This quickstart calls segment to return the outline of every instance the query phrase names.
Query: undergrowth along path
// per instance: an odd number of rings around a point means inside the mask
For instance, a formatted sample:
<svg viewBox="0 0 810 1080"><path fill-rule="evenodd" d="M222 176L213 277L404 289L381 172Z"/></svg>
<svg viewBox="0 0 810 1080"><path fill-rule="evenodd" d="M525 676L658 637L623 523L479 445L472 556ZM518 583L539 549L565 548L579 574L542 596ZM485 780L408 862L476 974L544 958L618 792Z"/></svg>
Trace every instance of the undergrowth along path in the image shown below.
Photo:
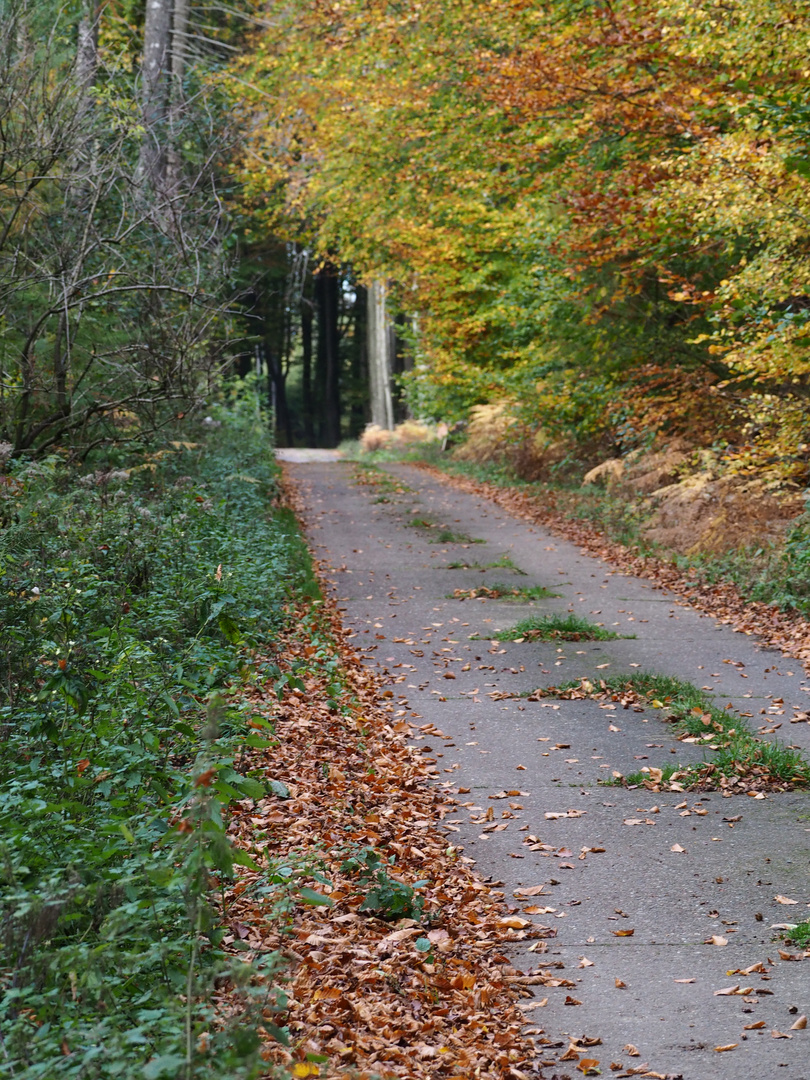
<svg viewBox="0 0 810 1080"><path fill-rule="evenodd" d="M810 899L804 867L809 853L804 795L801 790L757 790L754 784L723 791L676 792L655 781L669 763L694 766L715 752L678 739L665 707L612 694L557 698L534 692L561 683L606 682L649 671L691 683L712 707L745 718L763 740L786 736L801 749L810 747L804 677L785 658L688 607L642 578L634 577L476 495L459 491L412 467L391 465L378 470L338 463L289 466L306 504L306 522L318 557L333 569L330 576L359 651L391 679L400 723L412 723L413 736L448 803L455 798L455 815L444 820L479 871L495 880L525 929L546 935L513 944L511 977L537 989L526 1011L543 1075L564 1077L600 1067L602 1074L731 1078L743 1074L806 1080L804 1029L791 1027L810 999L810 970L803 954L780 945L778 924L802 921ZM624 636L608 641L504 641L496 634L531 614L564 615L571 611ZM511 600L472 595L506 578L521 586L543 587L556 596ZM632 789L603 783L644 768L650 778ZM412 516L436 523L436 530L406 528ZM441 533L469 538L459 543L440 539Z"/></svg>

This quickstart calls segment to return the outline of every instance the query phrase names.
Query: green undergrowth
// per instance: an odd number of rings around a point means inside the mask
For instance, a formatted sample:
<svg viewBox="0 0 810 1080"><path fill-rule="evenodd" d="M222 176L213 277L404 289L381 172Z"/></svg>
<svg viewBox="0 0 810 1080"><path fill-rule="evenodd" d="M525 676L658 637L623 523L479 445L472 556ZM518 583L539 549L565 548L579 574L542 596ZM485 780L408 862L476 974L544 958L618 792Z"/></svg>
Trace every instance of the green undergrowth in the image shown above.
<svg viewBox="0 0 810 1080"><path fill-rule="evenodd" d="M492 640L511 641L535 640L544 641L580 641L593 640L604 641L618 639L619 635L586 619L571 613L565 615L555 614L535 614L519 622L512 628L495 630L492 635Z"/></svg>
<svg viewBox="0 0 810 1080"><path fill-rule="evenodd" d="M679 735L713 752L710 761L703 765L667 766L655 774L655 783L679 782L684 788L710 784L726 787L733 783L753 789L776 784L805 786L810 783L810 764L802 753L779 742L759 738L745 718L727 709L721 709L694 685L676 678L648 673L642 673L629 677L615 676L602 681L597 696L631 702L661 711L664 719L672 723ZM627 785L650 783L650 769L625 776L621 782ZM585 688L593 685L584 681L561 688L561 692Z"/></svg>
<svg viewBox="0 0 810 1080"><path fill-rule="evenodd" d="M318 598L309 557L291 513L277 508L276 468L264 428L249 405L214 410L215 424L190 426L159 450L95 460L77 471L59 457L12 464L2 479L0 550L0 941L0 1076L29 1079L135 1077L145 1080L253 1077L261 1070L254 1019L282 1038L270 1019L284 1001L269 989L280 962L276 953L249 967L225 955L210 892L248 858L230 845L226 833L229 801L264 796L265 785L247 771L241 755L247 748L273 746L272 726L228 690L253 677L251 648L261 642L265 652L287 622L291 596ZM229 978L245 1010L231 1026L215 1023L209 991ZM280 684L297 678L268 663L264 676Z"/></svg>
<svg viewBox="0 0 810 1080"><path fill-rule="evenodd" d="M527 602L558 597L559 595L541 586L514 586L501 583L495 583L491 586L479 586L468 590L457 589L452 593L445 595L449 599L475 599L479 598L492 599L505 599L511 601L523 601Z"/></svg>

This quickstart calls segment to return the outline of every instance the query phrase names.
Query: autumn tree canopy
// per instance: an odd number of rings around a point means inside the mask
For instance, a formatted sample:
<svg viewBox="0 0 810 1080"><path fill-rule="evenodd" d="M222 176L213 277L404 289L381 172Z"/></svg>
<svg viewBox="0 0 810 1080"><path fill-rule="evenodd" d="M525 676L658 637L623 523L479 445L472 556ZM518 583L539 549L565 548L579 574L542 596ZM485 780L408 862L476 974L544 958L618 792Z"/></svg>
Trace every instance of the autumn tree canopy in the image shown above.
<svg viewBox="0 0 810 1080"><path fill-rule="evenodd" d="M440 417L460 416L469 404L499 395L517 401L532 427L574 426L581 437L632 446L660 426L714 425L754 456L778 457L782 473L803 473L805 399L808 391L808 190L807 5L756 0L621 0L614 4L510 0L504 3L360 0L337 4L299 0L275 11L231 74L247 138L238 169L252 205L248 231L269 230L305 239L321 255L350 260L367 281L382 276L397 283L399 306L414 320L418 375L409 389L415 411Z"/></svg>

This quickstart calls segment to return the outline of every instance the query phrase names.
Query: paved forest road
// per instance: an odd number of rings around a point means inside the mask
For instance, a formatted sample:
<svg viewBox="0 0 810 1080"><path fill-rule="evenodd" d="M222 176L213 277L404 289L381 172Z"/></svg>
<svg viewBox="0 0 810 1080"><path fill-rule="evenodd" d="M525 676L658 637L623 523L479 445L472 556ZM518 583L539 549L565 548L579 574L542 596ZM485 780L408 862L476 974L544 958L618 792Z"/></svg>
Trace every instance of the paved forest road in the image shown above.
<svg viewBox="0 0 810 1080"><path fill-rule="evenodd" d="M519 945L513 963L527 970L552 969L575 986L536 987L548 1004L526 1011L542 1057L550 1061L583 1036L602 1040L583 1055L598 1059L604 1077L613 1063L696 1080L810 1080L810 1029L788 1031L798 1014L810 1013L810 961L784 961L770 925L809 917L810 799L801 791L767 797L659 794L598 784L614 772L700 759L700 750L675 741L656 713L604 708L592 701L492 700L494 690L529 690L584 676L649 670L671 674L713 690L719 703L785 723L779 735L810 751L810 724L788 724L795 709L806 709L810 695L800 666L680 604L650 583L627 576L477 497L459 492L407 466L387 465L388 485L358 484L358 469L348 462L287 464L288 474L301 491L313 551L326 564L357 645L369 661L391 673L397 707L417 725L436 725L416 740L435 765L436 782L462 794L449 836L485 875L501 880L506 900L557 932L542 955ZM637 638L595 643L492 643L491 630L511 625L531 610L576 612ZM558 597L529 603L449 598L454 590L505 582L547 586ZM454 542L438 542L442 529L412 526L415 519L430 520L457 534ZM574 1058L544 1075L580 1077ZM514 890L540 885L544 895L515 900ZM715 990L751 987L747 995L715 996ZM767 972L733 973L762 962ZM774 901L777 894L799 901L791 907ZM725 947L706 943L714 935L727 940ZM576 815L547 819L547 812ZM492 799L505 790L521 794Z"/></svg>

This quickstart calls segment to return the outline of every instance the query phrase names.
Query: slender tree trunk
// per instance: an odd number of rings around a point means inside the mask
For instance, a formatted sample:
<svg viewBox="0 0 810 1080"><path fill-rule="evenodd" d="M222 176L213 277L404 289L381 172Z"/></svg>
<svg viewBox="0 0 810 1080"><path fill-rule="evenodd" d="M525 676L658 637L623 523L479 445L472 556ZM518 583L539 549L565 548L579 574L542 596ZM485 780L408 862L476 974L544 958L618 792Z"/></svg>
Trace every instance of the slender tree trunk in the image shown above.
<svg viewBox="0 0 810 1080"><path fill-rule="evenodd" d="M338 305L338 292L339 280L334 267L327 265L316 274L316 297L318 317L318 361L319 375L322 380L321 442L327 447L336 447L340 440L340 391Z"/></svg>
<svg viewBox="0 0 810 1080"><path fill-rule="evenodd" d="M87 92L95 82L98 60L97 49L100 14L100 7L96 0L83 0L78 28L76 60L76 79L79 86L85 93L86 101L84 105L85 110L89 105L89 96Z"/></svg>
<svg viewBox="0 0 810 1080"><path fill-rule="evenodd" d="M141 89L144 132L138 168L138 179L156 188L161 187L165 178L166 164L166 125L169 101L169 75L172 10L172 0L146 0L143 59L141 75L142 85Z"/></svg>
<svg viewBox="0 0 810 1080"><path fill-rule="evenodd" d="M350 437L355 438L359 436L370 418L370 411L368 405L368 334L367 325L368 291L364 286L357 284L355 290L355 301L353 309L352 330L352 373L353 396Z"/></svg>
<svg viewBox="0 0 810 1080"><path fill-rule="evenodd" d="M312 341L313 313L312 306L308 300L302 298L301 309L302 372L302 401L304 438L307 446L315 446L314 410L312 379Z"/></svg>
<svg viewBox="0 0 810 1080"><path fill-rule="evenodd" d="M367 321L368 357L372 423L391 431L394 426L393 401L391 383L395 352L395 338L393 326L388 315L386 303L387 289L384 281L373 281L368 289Z"/></svg>
<svg viewBox="0 0 810 1080"><path fill-rule="evenodd" d="M279 436L282 433L285 441L284 445L291 446L293 441L290 415L286 395L286 380L280 359L275 352L265 348L265 355L267 360L269 380L275 388L275 392L272 396L275 409L276 441L281 444Z"/></svg>
<svg viewBox="0 0 810 1080"><path fill-rule="evenodd" d="M180 177L181 167L181 159L177 149L184 103L184 81L188 51L188 28L190 4L188 0L174 0L171 39L171 71L169 131L167 151L167 183L170 190L176 187Z"/></svg>

